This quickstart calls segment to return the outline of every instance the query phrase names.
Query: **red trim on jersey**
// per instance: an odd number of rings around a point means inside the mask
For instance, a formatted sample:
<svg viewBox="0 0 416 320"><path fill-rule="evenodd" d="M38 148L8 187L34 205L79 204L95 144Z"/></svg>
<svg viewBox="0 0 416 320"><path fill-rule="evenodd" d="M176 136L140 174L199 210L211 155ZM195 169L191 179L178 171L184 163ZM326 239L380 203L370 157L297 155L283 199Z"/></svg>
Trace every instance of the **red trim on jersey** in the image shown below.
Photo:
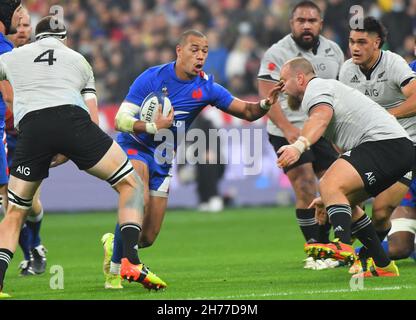
<svg viewBox="0 0 416 320"><path fill-rule="evenodd" d="M276 64L275 64L271 62L268 64L268 70L273 71L276 69Z"/></svg>
<svg viewBox="0 0 416 320"><path fill-rule="evenodd" d="M128 149L127 152L128 155L138 155L138 150L134 149Z"/></svg>

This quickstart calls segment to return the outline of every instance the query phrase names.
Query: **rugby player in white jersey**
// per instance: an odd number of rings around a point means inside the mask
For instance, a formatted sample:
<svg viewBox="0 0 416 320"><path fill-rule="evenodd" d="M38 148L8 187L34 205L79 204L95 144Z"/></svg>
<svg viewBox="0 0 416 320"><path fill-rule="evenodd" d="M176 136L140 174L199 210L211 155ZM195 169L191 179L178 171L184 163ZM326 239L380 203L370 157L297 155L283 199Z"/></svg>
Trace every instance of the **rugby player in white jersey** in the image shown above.
<svg viewBox="0 0 416 320"><path fill-rule="evenodd" d="M341 68L339 80L345 84L358 90L396 116L399 122L408 133L416 145L416 113L411 110L416 110L416 74L402 57L390 51L381 49L385 41L386 33L385 29L381 23L373 17L366 17L362 22L362 27L351 29L349 36L349 46L352 58L346 61ZM391 229L390 218L395 208L399 206L403 198L406 194L412 181L412 172L408 172L394 187L388 189L374 198L372 209L372 218L379 240L383 241ZM350 270L352 274L367 268L372 262L368 261L365 246L360 249L359 258ZM356 233L353 228L352 233Z"/></svg>
<svg viewBox="0 0 416 320"><path fill-rule="evenodd" d="M344 59L344 54L336 43L320 35L323 24L320 8L313 1L302 1L293 8L290 23L291 33L270 47L266 52L261 62L261 66L258 75L259 96L265 97L270 89L277 83L282 65L290 59L300 56L304 57L312 63L317 74L320 78L336 79ZM338 153L326 139L322 138L309 150L304 153L296 163L283 169L290 181L296 195L296 217L306 242L329 242L329 224L319 226L315 219L314 209L307 209L317 193L317 177L320 178L329 167L338 157ZM268 114L267 130L270 142L276 152L281 146L293 143L298 138L301 127L306 119L306 115L299 111L290 110L286 96L281 94L278 102L274 104ZM315 265L314 260L306 259L305 268L313 269Z"/></svg>
<svg viewBox="0 0 416 320"><path fill-rule="evenodd" d="M35 31L36 41L20 48L14 49L12 53L3 54L0 58L0 80L9 80L14 92L13 106L15 126L19 132L14 161L11 168L8 192L9 203L5 217L0 224L0 298L6 298L10 296L2 292L5 273L16 249L21 227L32 204L33 197L42 181L48 177L51 162L58 165L70 159L77 165L79 169L106 181L119 193L118 210L118 219L123 240L123 259L120 273L122 277L141 283L145 288L158 290L166 287L166 283L154 274L140 261L137 248L143 217L143 183L134 170L124 151L91 120L97 109L97 103L93 72L89 64L83 56L67 47L65 43L67 32L63 22L51 15L40 20Z"/></svg>
<svg viewBox="0 0 416 320"><path fill-rule="evenodd" d="M385 276L391 277L398 276L399 272L393 261L388 258L381 245L371 220L358 205L363 201L375 196L390 188L395 188L397 183L413 166L415 159L415 152L411 138L394 117L378 104L357 90L347 86L336 80L317 78L311 63L303 58L296 58L285 63L281 70L280 78L284 85L282 91L291 97L289 106L296 111L300 109L308 115L299 137L294 143L279 148L278 166L286 167L296 162L304 151L319 140L323 135L345 153L331 165L321 179L319 185L320 197L314 200L311 205L315 207L319 213L326 212L333 227L336 239L330 244L305 244L305 251L310 255L331 257L351 263L355 261L355 252L351 245L351 230L355 230L355 236L367 247L369 256L373 258L374 264L371 269L353 275L359 277Z"/></svg>

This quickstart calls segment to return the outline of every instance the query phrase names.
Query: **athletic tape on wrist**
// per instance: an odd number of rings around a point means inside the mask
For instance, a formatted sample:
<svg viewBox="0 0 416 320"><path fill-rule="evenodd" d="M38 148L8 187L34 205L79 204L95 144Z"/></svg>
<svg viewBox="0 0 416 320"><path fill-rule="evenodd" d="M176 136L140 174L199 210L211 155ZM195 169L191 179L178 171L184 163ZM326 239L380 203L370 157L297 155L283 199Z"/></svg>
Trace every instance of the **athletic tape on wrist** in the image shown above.
<svg viewBox="0 0 416 320"><path fill-rule="evenodd" d="M311 149L310 148L311 143L310 142L307 138L303 136L299 136L298 139L300 141L304 143L306 151L307 150Z"/></svg>
<svg viewBox="0 0 416 320"><path fill-rule="evenodd" d="M156 124L153 122L149 123L146 123L146 132L150 134L156 134L158 130Z"/></svg>
<svg viewBox="0 0 416 320"><path fill-rule="evenodd" d="M305 142L303 142L298 139L297 141L290 145L292 146L298 150L301 154L305 151L306 147L304 143Z"/></svg>
<svg viewBox="0 0 416 320"><path fill-rule="evenodd" d="M267 99L262 99L260 102L260 108L267 111L271 108L272 105L267 103Z"/></svg>

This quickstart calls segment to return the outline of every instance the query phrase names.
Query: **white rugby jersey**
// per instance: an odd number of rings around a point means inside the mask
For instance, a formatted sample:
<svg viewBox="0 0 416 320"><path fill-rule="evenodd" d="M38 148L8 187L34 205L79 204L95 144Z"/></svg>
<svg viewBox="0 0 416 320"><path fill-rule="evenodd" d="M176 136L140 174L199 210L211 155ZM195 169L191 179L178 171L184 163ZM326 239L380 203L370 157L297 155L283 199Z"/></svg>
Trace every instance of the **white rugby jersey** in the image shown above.
<svg viewBox="0 0 416 320"><path fill-rule="evenodd" d="M338 45L334 42L322 36L319 37L319 45L315 55L311 50L307 51L299 47L293 39L291 34L289 34L268 49L265 53L262 59L260 69L258 75L258 79L276 82L280 77L280 70L284 63L289 60L296 57L303 57L310 61L314 67L316 73L320 78L331 79L336 79L339 73L340 68L344 61L344 54ZM302 127L307 117L302 111L291 111L287 104L287 97L283 94L279 94L279 101L283 111L288 120L298 127ZM268 133L279 136L283 136L283 132L268 119L267 128Z"/></svg>
<svg viewBox="0 0 416 320"><path fill-rule="evenodd" d="M0 79L7 79L11 83L14 93L13 110L15 127L17 127L20 120L29 112L46 108L69 104L78 106L89 112L82 96L83 93L90 92L95 93L95 82L91 66L82 55L64 45L61 41L53 37L48 37L15 49L10 52L5 54L0 57Z"/></svg>
<svg viewBox="0 0 416 320"><path fill-rule="evenodd" d="M399 55L390 51L381 51L378 59L374 66L364 74L358 65L354 64L352 59L347 60L342 66L339 77L340 81L349 86L355 88L382 106L387 109L397 106L406 100L406 98L400 89L416 77L416 73L412 71L407 62ZM416 116L398 119L399 122L411 137L415 145L416 143Z"/></svg>
<svg viewBox="0 0 416 320"><path fill-rule="evenodd" d="M402 126L396 121L395 117L389 114L385 109L369 98L357 90L345 85L339 81L331 79L324 79L314 78L308 84L303 99L301 108L307 115L313 107L323 103L329 105L333 108L333 116L325 132L324 136L345 151L349 150L365 142L376 141L406 137L410 140L409 136Z"/></svg>

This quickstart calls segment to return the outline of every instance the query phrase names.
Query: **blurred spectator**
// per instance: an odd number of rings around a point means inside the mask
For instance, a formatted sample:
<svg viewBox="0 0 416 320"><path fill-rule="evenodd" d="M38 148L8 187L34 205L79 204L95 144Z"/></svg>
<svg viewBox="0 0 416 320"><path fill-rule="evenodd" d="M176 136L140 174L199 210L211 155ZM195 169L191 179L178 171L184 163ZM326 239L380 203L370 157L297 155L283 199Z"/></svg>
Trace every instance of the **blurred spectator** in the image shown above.
<svg viewBox="0 0 416 320"><path fill-rule="evenodd" d="M409 6L407 12L410 17L411 17L412 25L412 32L414 36L416 33L416 0L410 0Z"/></svg>
<svg viewBox="0 0 416 320"><path fill-rule="evenodd" d="M216 81L217 82L222 85L226 85L227 81L225 69L227 58L229 53L227 49L221 44L220 40L220 36L218 32L214 29L210 29L207 33L209 49L209 53L204 67L205 72L214 76Z"/></svg>
<svg viewBox="0 0 416 320"><path fill-rule="evenodd" d="M225 70L227 78L231 83L235 85L235 80L232 78L239 78L244 81L243 87L238 87L238 94L249 94L257 89L254 84L260 64L260 58L256 49L256 43L254 38L248 34L243 34L239 37L235 46L228 57ZM230 88L231 92L236 93Z"/></svg>
<svg viewBox="0 0 416 320"><path fill-rule="evenodd" d="M399 54L409 63L413 61L414 60L414 56L415 40L414 36L407 36L404 41L403 49L397 52Z"/></svg>
<svg viewBox="0 0 416 320"><path fill-rule="evenodd" d="M404 0L393 0L392 4L391 11L385 14L382 18L382 22L387 29L388 33L387 36L387 40L389 47L389 49L396 52L402 48L404 43L405 38L412 33L412 21L411 17L407 14Z"/></svg>
<svg viewBox="0 0 416 320"><path fill-rule="evenodd" d="M263 17L261 25L258 28L254 29L255 36L259 45L263 48L268 48L273 44L279 41L284 35L279 28L279 22L277 17L271 14L267 14Z"/></svg>

